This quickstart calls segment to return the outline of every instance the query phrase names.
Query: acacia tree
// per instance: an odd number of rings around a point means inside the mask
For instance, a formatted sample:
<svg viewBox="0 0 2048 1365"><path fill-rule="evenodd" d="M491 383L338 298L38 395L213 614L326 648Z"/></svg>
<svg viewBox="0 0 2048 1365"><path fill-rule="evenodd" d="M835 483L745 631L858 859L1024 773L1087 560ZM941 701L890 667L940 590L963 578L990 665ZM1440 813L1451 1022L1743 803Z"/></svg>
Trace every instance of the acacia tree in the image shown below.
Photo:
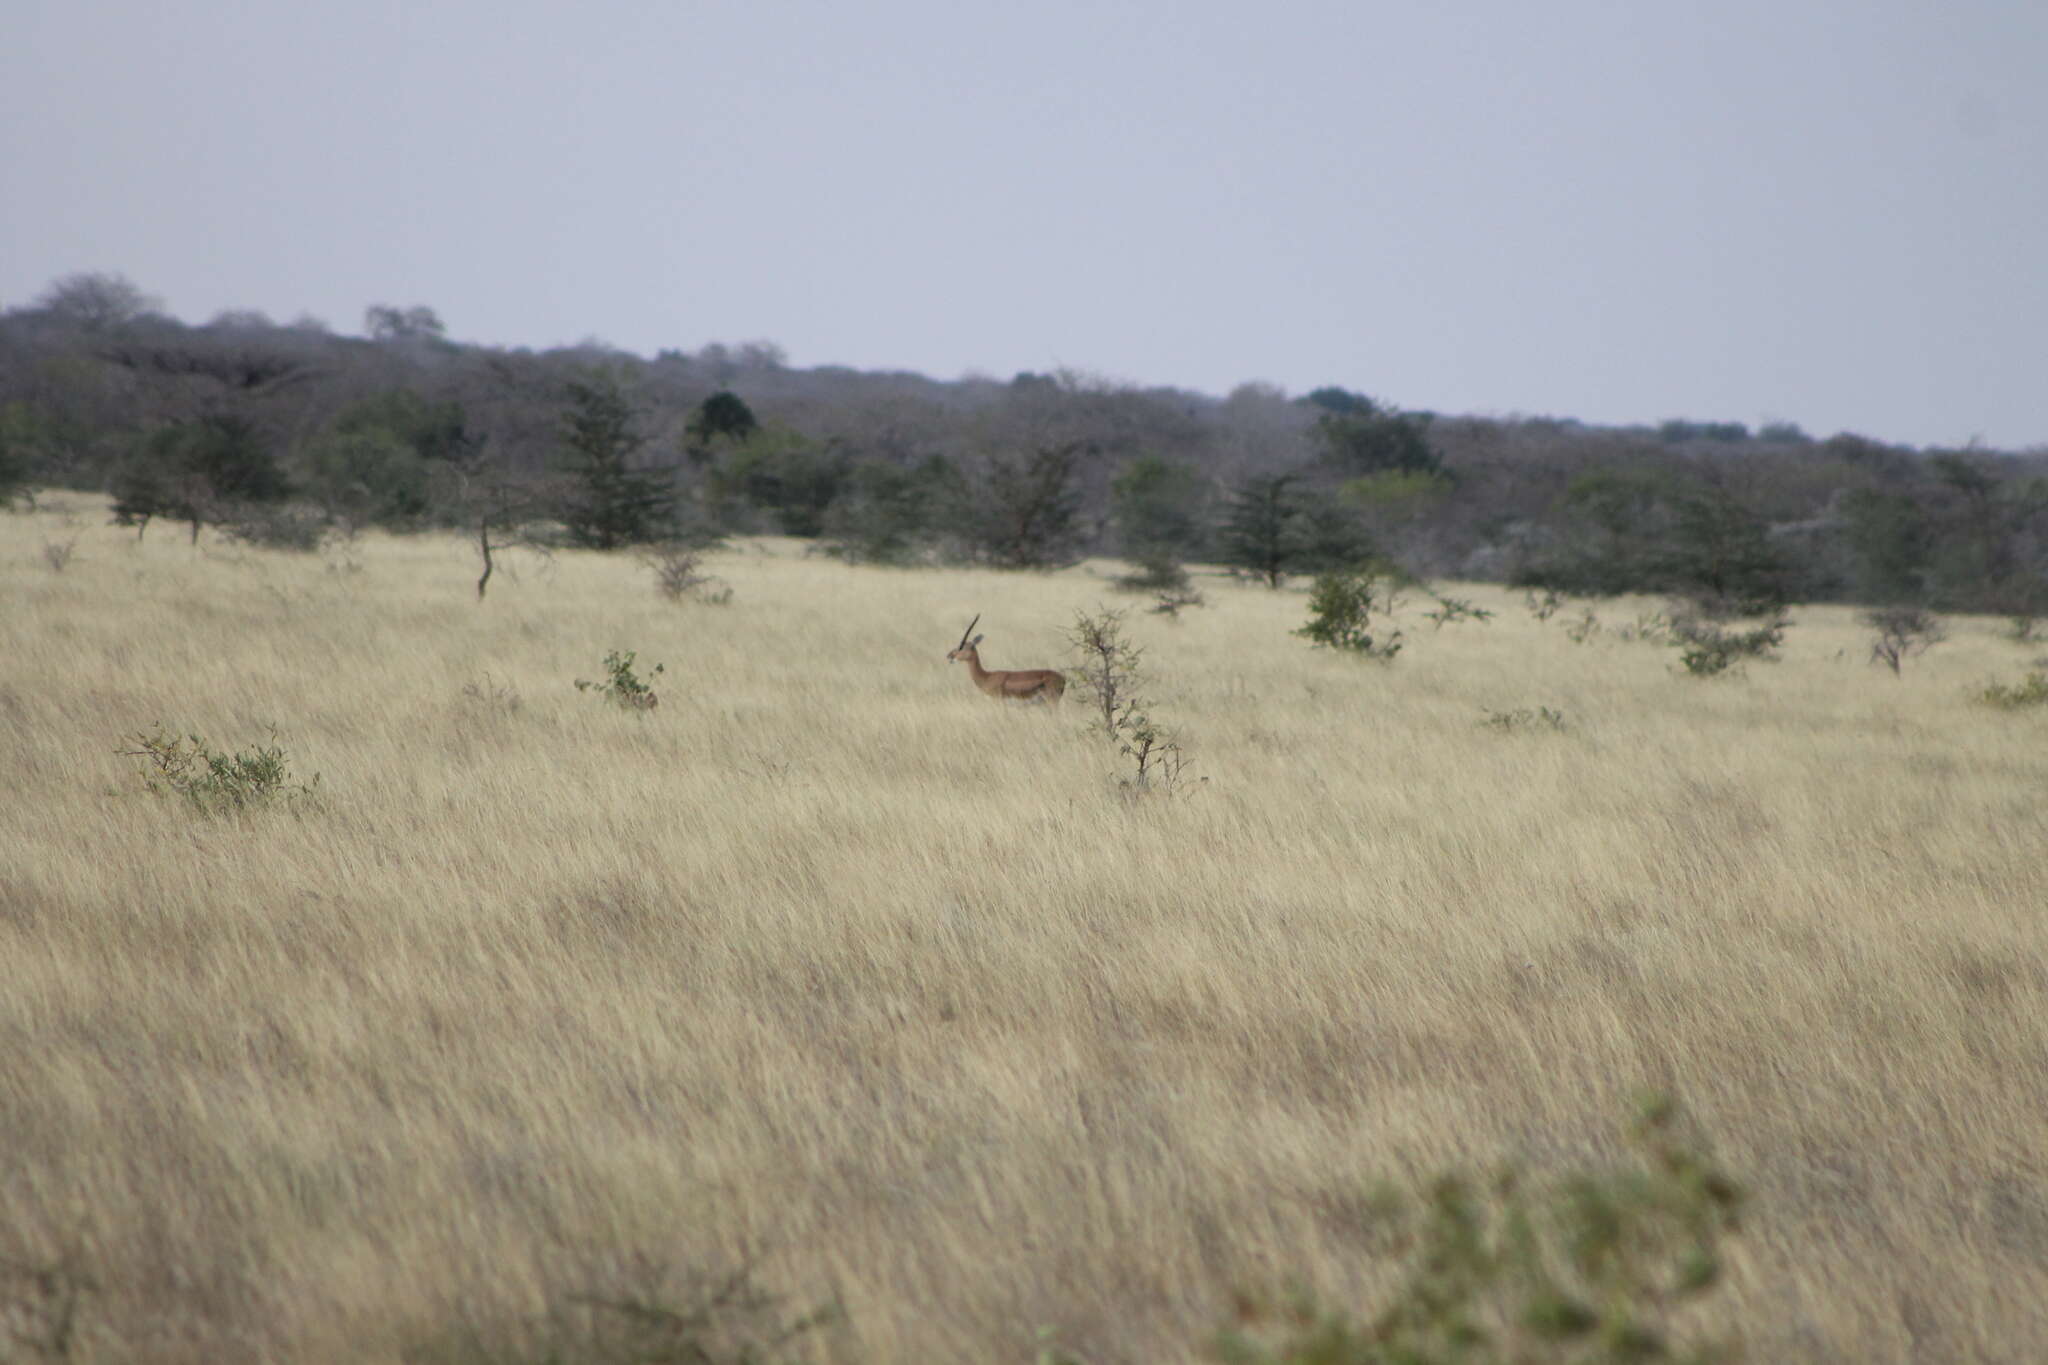
<svg viewBox="0 0 2048 1365"><path fill-rule="evenodd" d="M1269 588L1277 589L1285 579L1291 563L1291 524L1301 514L1298 500L1291 490L1300 478L1294 474L1254 476L1243 481L1233 490L1225 521L1221 529L1222 562L1262 578Z"/></svg>
<svg viewBox="0 0 2048 1365"><path fill-rule="evenodd" d="M1426 437L1431 417L1423 413L1408 413L1340 388L1328 387L1313 391L1304 401L1322 410L1313 432L1326 462L1351 477L1389 472L1442 475L1442 465Z"/></svg>
<svg viewBox="0 0 2048 1365"><path fill-rule="evenodd" d="M235 413L218 412L160 428L117 470L112 485L116 523L137 526L139 535L153 516L168 516L189 522L193 544L205 522L224 520L240 505L277 502L290 494L290 487L269 446L251 421Z"/></svg>
<svg viewBox="0 0 2048 1365"><path fill-rule="evenodd" d="M647 439L635 429L636 413L615 374L601 370L567 384L569 405L562 418L562 441L567 450L573 486L561 517L576 544L606 550L657 540L673 518L676 496L670 471L636 467L631 460Z"/></svg>
<svg viewBox="0 0 2048 1365"><path fill-rule="evenodd" d="M162 301L144 291L125 276L117 273L82 272L65 276L51 284L36 300L36 306L90 332L109 331L161 309Z"/></svg>
<svg viewBox="0 0 2048 1365"><path fill-rule="evenodd" d="M1194 467L1150 454L1129 461L1110 486L1110 506L1125 556L1144 564L1169 564L1199 556L1204 552L1206 487Z"/></svg>
<svg viewBox="0 0 2048 1365"><path fill-rule="evenodd" d="M1006 568L1052 568L1077 558L1082 540L1079 518L1083 500L1079 480L1084 463L1095 453L1093 445L1082 440L1037 446L1026 453L990 456L968 495L968 505L958 527L971 554Z"/></svg>
<svg viewBox="0 0 2048 1365"><path fill-rule="evenodd" d="M445 338L445 326L434 309L421 305L403 308L387 305L371 305L364 313L364 332L375 342L393 342L439 340Z"/></svg>
<svg viewBox="0 0 2048 1365"><path fill-rule="evenodd" d="M1263 579L1269 588L1278 589L1289 575L1351 569L1375 557L1371 538L1353 510L1327 498L1311 498L1298 473L1248 477L1234 488L1220 536L1223 563Z"/></svg>
<svg viewBox="0 0 2048 1365"><path fill-rule="evenodd" d="M702 462L712 458L714 441L722 437L734 445L743 443L759 429L759 422L749 406L730 390L722 390L711 395L698 405L685 427L686 449L693 461Z"/></svg>

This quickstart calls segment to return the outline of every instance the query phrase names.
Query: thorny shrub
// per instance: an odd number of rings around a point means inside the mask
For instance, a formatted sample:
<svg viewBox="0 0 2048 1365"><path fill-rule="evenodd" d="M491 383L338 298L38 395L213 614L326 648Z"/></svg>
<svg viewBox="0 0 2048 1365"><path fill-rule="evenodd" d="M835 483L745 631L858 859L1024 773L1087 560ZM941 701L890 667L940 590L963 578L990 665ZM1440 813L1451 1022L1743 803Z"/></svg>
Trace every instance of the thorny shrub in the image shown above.
<svg viewBox="0 0 2048 1365"><path fill-rule="evenodd" d="M1760 625L1745 631L1733 630L1715 623L1705 615L1682 611L1673 612L1669 624L1669 639L1681 651L1681 663L1688 674L1697 677L1716 677L1748 659L1773 660L1791 621L1788 617L1777 615Z"/></svg>
<svg viewBox="0 0 2048 1365"><path fill-rule="evenodd" d="M728 605L733 597L732 587L723 578L701 572L702 550L683 545L667 544L648 552L642 557L655 574L657 590L670 601L678 603L691 600L710 605Z"/></svg>
<svg viewBox="0 0 2048 1365"><path fill-rule="evenodd" d="M1425 618L1433 622L1435 628L1440 630L1444 625L1466 620L1486 623L1492 619L1492 611L1479 607L1467 600L1435 594L1431 594L1438 604L1438 609L1424 613Z"/></svg>
<svg viewBox="0 0 2048 1365"><path fill-rule="evenodd" d="M238 812L265 806L281 799L292 803L313 796L320 780L317 773L309 784L295 784L290 779L289 759L273 733L271 745L233 754L212 750L199 735L176 736L159 725L156 733L134 735L135 748L118 751L127 756L146 760L142 778L151 793L177 795L204 813Z"/></svg>
<svg viewBox="0 0 2048 1365"><path fill-rule="evenodd" d="M1092 712L1089 728L1109 739L1132 765L1130 776L1117 778L1119 787L1128 795L1149 794L1179 795L1193 788L1187 782L1188 761L1177 733L1157 723L1149 713L1150 703L1140 692L1149 681L1142 668L1142 648L1128 640L1122 631L1123 612L1103 608L1094 617L1079 611L1068 637L1080 660L1075 671L1087 688Z"/></svg>
<svg viewBox="0 0 2048 1365"><path fill-rule="evenodd" d="M649 683L637 676L634 668L637 652L613 650L607 653L603 662L606 677L599 681L576 679L576 690L594 692L603 699L624 709L645 711L658 708L659 700ZM664 670L664 664L655 664L652 675L660 675Z"/></svg>
<svg viewBox="0 0 2048 1365"><path fill-rule="evenodd" d="M1940 620L1926 610L1914 607L1891 607L1866 612L1861 619L1879 632L1872 644L1871 659L1884 664L1898 677L1904 658L1922 653L1947 637Z"/></svg>

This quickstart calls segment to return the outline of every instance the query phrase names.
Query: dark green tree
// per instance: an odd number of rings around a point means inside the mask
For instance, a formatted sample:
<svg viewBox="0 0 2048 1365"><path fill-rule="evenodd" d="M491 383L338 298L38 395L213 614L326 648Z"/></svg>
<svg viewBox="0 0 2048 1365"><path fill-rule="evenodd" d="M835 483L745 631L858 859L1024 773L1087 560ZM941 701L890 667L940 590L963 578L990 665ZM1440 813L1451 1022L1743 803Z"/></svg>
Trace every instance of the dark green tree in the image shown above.
<svg viewBox="0 0 2048 1365"><path fill-rule="evenodd" d="M1321 410L1326 414L1343 416L1375 413L1379 406L1368 396L1333 385L1320 387L1309 392L1302 401Z"/></svg>
<svg viewBox="0 0 2048 1365"><path fill-rule="evenodd" d="M757 431L714 472L710 479L713 499L724 504L738 499L771 516L778 531L791 536L816 537L824 531L826 513L847 483L853 465L846 455L785 429Z"/></svg>
<svg viewBox="0 0 2048 1365"><path fill-rule="evenodd" d="M118 470L112 482L115 519L119 524L145 526L151 518L165 515L189 522L194 544L204 523L221 521L243 506L278 502L292 490L270 447L251 421L235 413L213 413L191 421L168 424L149 436Z"/></svg>
<svg viewBox="0 0 2048 1365"><path fill-rule="evenodd" d="M1392 471L1443 475L1442 464L1427 439L1428 418L1417 414L1381 413L1343 416L1327 415L1318 421L1315 431L1326 462L1348 477Z"/></svg>
<svg viewBox="0 0 2048 1365"><path fill-rule="evenodd" d="M1323 462L1348 479L1387 472L1444 474L1441 460L1428 441L1431 414L1405 412L1343 389L1333 387L1314 390L1305 401L1321 410L1313 432Z"/></svg>
<svg viewBox="0 0 2048 1365"><path fill-rule="evenodd" d="M32 486L37 472L40 424L27 402L0 403L0 508L8 507L17 497L26 496L33 506Z"/></svg>
<svg viewBox="0 0 2048 1365"><path fill-rule="evenodd" d="M363 399L340 412L330 429L307 443L302 456L311 492L333 513L357 520L400 525L416 524L431 511L436 476L466 467L481 447L481 439L469 431L461 402L433 401L408 388L393 388Z"/></svg>
<svg viewBox="0 0 2048 1365"><path fill-rule="evenodd" d="M1078 559L1081 546L1082 470L1096 450L1089 442L1076 440L1037 446L1026 452L991 455L967 489L965 501L952 528L966 556L1002 567L1037 569L1057 567Z"/></svg>
<svg viewBox="0 0 2048 1365"><path fill-rule="evenodd" d="M303 469L311 494L325 506L330 516L344 516L354 521L401 525L416 522L429 511L431 487L430 468L411 446L388 431L369 428L355 431L328 431L310 441L303 450Z"/></svg>
<svg viewBox="0 0 2048 1365"><path fill-rule="evenodd" d="M1206 553L1207 488L1194 466L1145 454L1127 462L1110 487L1111 512L1125 557L1144 563L1168 563L1199 558Z"/></svg>
<svg viewBox="0 0 2048 1365"><path fill-rule="evenodd" d="M1326 497L1305 497L1290 532L1292 554L1290 572L1320 574L1350 571L1372 563L1380 557L1377 543L1354 505Z"/></svg>
<svg viewBox="0 0 2048 1365"><path fill-rule="evenodd" d="M1575 476L1551 511L1551 542L1515 575L1518 583L1578 594L1671 593L1693 598L1710 611L1747 615L1771 613L1786 604L1790 579L1789 565L1761 516L1713 479L1675 467L1612 465Z"/></svg>
<svg viewBox="0 0 2048 1365"><path fill-rule="evenodd" d="M673 519L676 496L671 472L637 466L632 459L647 439L636 430L636 413L616 374L601 370L567 384L569 405L562 417L561 440L567 452L571 485L561 518L575 544L605 550L661 539Z"/></svg>
<svg viewBox="0 0 2048 1365"><path fill-rule="evenodd" d="M1927 596L1929 581L1928 568L1933 537L1930 513L1917 498L1906 492L1865 488L1848 492L1839 503L1843 538L1849 548L1853 565L1851 591L1860 600L1883 603L1918 601Z"/></svg>
<svg viewBox="0 0 2048 1365"><path fill-rule="evenodd" d="M1261 578L1271 588L1278 588L1290 574L1319 573L1351 569L1375 558L1373 540L1354 509L1333 498L1314 496L1298 473L1254 476L1239 483L1232 491L1218 538L1221 562Z"/></svg>
<svg viewBox="0 0 2048 1365"><path fill-rule="evenodd" d="M1219 537L1222 563L1261 577L1269 588L1278 589L1293 566L1293 526L1303 508L1295 489L1300 476L1290 474L1249 477L1233 489Z"/></svg>
<svg viewBox="0 0 2048 1365"><path fill-rule="evenodd" d="M956 466L944 456L934 455L913 466L879 458L862 461L851 468L845 493L826 511L824 532L836 554L851 562L902 564L915 561L945 531L947 512L964 501L965 484Z"/></svg>
<svg viewBox="0 0 2048 1365"><path fill-rule="evenodd" d="M1705 484L1686 492L1675 500L1671 538L1658 568L1662 589L1692 597L1709 606L1742 616L1774 613L1787 604L1790 568L1782 551L1773 543L1764 520L1717 485Z"/></svg>
<svg viewBox="0 0 2048 1365"><path fill-rule="evenodd" d="M693 461L704 462L713 457L715 441L722 438L732 445L744 444L759 428L759 422L749 406L735 394L726 389L709 396L695 409L685 427L688 452Z"/></svg>
<svg viewBox="0 0 2048 1365"><path fill-rule="evenodd" d="M468 428L464 405L456 400L430 400L414 389L400 387L386 390L351 405L336 418L333 429L346 435L372 431L394 436L424 460L460 460L468 457L480 440Z"/></svg>
<svg viewBox="0 0 2048 1365"><path fill-rule="evenodd" d="M1542 528L1543 537L1514 578L1517 583L1579 595L1600 596L1629 592L1656 592L1665 586L1663 561L1672 533L1673 507L1681 486L1670 469L1644 464L1621 463L1596 467L1574 475L1550 506Z"/></svg>

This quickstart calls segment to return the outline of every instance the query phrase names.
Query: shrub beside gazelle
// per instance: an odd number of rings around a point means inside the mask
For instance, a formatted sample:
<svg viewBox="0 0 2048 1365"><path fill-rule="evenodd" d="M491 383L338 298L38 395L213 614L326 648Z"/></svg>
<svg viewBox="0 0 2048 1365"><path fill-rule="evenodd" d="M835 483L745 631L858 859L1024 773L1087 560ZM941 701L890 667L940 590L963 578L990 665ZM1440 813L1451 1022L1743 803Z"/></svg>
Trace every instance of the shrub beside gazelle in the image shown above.
<svg viewBox="0 0 2048 1365"><path fill-rule="evenodd" d="M998 700L1044 701L1055 703L1060 701L1066 686L1066 679L1060 672L1048 669L1013 670L988 670L983 667L977 650L982 636L971 636L979 617L978 613L962 636L959 644L947 654L947 660L966 662L972 683L985 695Z"/></svg>

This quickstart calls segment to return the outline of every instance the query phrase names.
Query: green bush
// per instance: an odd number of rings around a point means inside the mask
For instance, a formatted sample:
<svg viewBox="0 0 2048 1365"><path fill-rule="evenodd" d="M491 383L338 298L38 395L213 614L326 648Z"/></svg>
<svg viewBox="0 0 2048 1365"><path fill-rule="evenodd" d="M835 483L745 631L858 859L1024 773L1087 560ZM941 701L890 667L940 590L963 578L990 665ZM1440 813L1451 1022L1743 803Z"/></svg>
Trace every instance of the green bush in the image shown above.
<svg viewBox="0 0 2048 1365"><path fill-rule="evenodd" d="M1317 645L1390 661L1403 645L1399 629L1383 629L1376 635L1371 627L1373 612L1387 613L1392 607L1392 588L1375 569L1361 569L1322 574L1315 581L1309 602L1310 620L1293 634L1310 640Z"/></svg>
<svg viewBox="0 0 2048 1365"><path fill-rule="evenodd" d="M654 709L659 705L658 697L649 684L637 676L634 669L637 653L632 651L621 652L615 650L607 653L603 662L606 677L599 681L576 679L575 686L578 691L593 691L600 697L624 709L645 711ZM656 664L652 671L656 676L664 672L664 665Z"/></svg>
<svg viewBox="0 0 2048 1365"><path fill-rule="evenodd" d="M1989 684L1979 693L1978 699L1985 704L2002 709L2015 710L2048 704L2048 673L2033 671L2019 684L2008 686L1993 682Z"/></svg>
<svg viewBox="0 0 2048 1365"><path fill-rule="evenodd" d="M1239 1324L1219 1338L1215 1354L1233 1365L1539 1365L1552 1362L1708 1361L1726 1356L1717 1344L1687 1340L1682 1312L1721 1282L1723 1237L1736 1229L1741 1193L1695 1142L1680 1137L1672 1103L1653 1098L1634 1129L1642 1166L1609 1174L1573 1174L1534 1191L1512 1170L1484 1182L1449 1174L1432 1182L1420 1203L1387 1189L1374 1199L1387 1246L1400 1259L1389 1301L1364 1314L1327 1306L1305 1289L1274 1302L1253 1296L1239 1300Z"/></svg>
<svg viewBox="0 0 2048 1365"><path fill-rule="evenodd" d="M231 754L212 750L198 734L172 735L159 726L155 733L133 737L138 747L119 751L126 756L145 759L144 784L151 793L177 795L205 813L239 812L272 804L281 799L292 801L312 796L319 781L317 773L310 784L296 784L290 781L289 759L273 734L271 745Z"/></svg>
<svg viewBox="0 0 2048 1365"><path fill-rule="evenodd" d="M1714 624L1701 615L1679 612L1673 615L1668 626L1669 638L1681 651L1681 662L1687 673L1696 677L1716 677L1747 659L1774 659L1790 623L1788 618L1779 615L1748 631L1736 631Z"/></svg>
<svg viewBox="0 0 2048 1365"><path fill-rule="evenodd" d="M1468 600L1433 594L1438 604L1437 609L1423 613L1425 618L1433 622L1436 629L1440 630L1444 625L1466 620L1476 621L1483 624L1490 621L1493 615L1492 610L1481 608Z"/></svg>

